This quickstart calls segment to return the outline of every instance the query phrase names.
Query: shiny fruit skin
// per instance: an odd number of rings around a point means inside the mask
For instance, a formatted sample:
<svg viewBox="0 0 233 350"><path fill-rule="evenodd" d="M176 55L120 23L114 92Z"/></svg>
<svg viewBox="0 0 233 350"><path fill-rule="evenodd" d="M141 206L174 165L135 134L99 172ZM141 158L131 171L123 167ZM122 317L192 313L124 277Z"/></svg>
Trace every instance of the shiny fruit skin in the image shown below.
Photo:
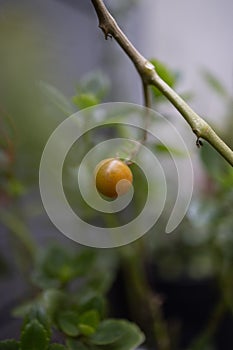
<svg viewBox="0 0 233 350"><path fill-rule="evenodd" d="M127 164L120 160L115 158L109 158L103 160L96 166L95 171L95 181L96 187L99 192L105 196L112 198L125 194L129 189L131 185L133 180L133 176L131 171ZM128 181L123 181L118 184L119 188L118 189L118 193L116 187L118 182L122 180L126 180Z"/></svg>

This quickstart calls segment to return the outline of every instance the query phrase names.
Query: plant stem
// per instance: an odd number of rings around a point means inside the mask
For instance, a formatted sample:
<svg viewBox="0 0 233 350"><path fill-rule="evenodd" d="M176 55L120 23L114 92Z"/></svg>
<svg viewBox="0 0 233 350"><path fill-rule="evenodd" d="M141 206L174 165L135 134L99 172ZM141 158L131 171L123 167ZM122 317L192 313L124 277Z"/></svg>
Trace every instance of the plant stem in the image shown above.
<svg viewBox="0 0 233 350"><path fill-rule="evenodd" d="M142 80L143 85L144 99L144 106L147 108L145 114L146 112L145 121L145 125L143 135L142 144L144 144L146 142L147 138L147 133L149 121L149 113L148 108L151 108L151 98L148 84L145 84Z"/></svg>
<svg viewBox="0 0 233 350"><path fill-rule="evenodd" d="M91 0L97 14L99 21L99 26L102 30L107 40L109 37L113 37L128 56L134 64L143 82L144 86L154 85L160 90L181 114L190 126L197 138L197 146L202 145L199 141L200 138L204 139L212 145L223 157L227 162L233 166L233 152L205 121L196 113L191 108L183 99L160 78L152 64L144 57L139 53L119 27L115 20L109 12L102 0Z"/></svg>
<svg viewBox="0 0 233 350"><path fill-rule="evenodd" d="M161 309L162 303L159 297L151 289L146 277L143 255L145 255L141 251L141 240L136 242L133 246L129 246L121 248L122 265L125 279L125 284L128 301L133 318L147 333L148 344L154 347L156 342L156 348L159 350L170 350L170 341L166 323L163 317L163 314Z"/></svg>

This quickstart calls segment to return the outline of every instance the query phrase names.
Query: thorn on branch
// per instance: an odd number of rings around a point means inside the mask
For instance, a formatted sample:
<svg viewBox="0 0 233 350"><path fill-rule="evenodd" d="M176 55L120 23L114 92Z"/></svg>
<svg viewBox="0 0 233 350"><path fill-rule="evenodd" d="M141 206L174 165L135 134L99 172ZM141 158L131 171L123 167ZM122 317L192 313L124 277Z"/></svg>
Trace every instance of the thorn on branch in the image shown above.
<svg viewBox="0 0 233 350"><path fill-rule="evenodd" d="M194 134L197 136L196 145L198 148L202 147L203 145L203 143L200 139L199 132L195 129L193 129Z"/></svg>
<svg viewBox="0 0 233 350"><path fill-rule="evenodd" d="M199 137L197 137L196 144L197 147L199 148L203 146L203 142L201 141Z"/></svg>
<svg viewBox="0 0 233 350"><path fill-rule="evenodd" d="M104 25L100 24L99 27L102 31L104 34L105 40L109 40L107 39L109 38L113 39L111 38L113 37L111 33L110 34L107 28L106 30L106 27Z"/></svg>
<svg viewBox="0 0 233 350"><path fill-rule="evenodd" d="M108 40L108 38L112 39L112 35L110 33L106 33L105 36L105 40Z"/></svg>

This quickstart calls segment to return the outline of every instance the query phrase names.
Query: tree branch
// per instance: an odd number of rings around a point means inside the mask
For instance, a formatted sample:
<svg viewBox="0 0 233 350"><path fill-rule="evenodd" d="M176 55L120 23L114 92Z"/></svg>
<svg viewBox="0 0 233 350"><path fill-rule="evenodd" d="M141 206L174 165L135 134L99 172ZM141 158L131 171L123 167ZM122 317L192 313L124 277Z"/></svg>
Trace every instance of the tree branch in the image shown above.
<svg viewBox="0 0 233 350"><path fill-rule="evenodd" d="M145 86L153 85L161 91L180 113L191 127L197 138L197 145L201 144L199 141L200 138L204 139L212 145L223 157L227 162L233 166L233 152L215 132L208 123L203 120L198 114L193 111L181 97L160 78L152 64L144 57L139 53L119 27L115 20L109 12L102 0L91 0L97 14L99 21L99 26L102 30L107 40L109 37L113 37L128 56L134 64L142 80L145 92Z"/></svg>

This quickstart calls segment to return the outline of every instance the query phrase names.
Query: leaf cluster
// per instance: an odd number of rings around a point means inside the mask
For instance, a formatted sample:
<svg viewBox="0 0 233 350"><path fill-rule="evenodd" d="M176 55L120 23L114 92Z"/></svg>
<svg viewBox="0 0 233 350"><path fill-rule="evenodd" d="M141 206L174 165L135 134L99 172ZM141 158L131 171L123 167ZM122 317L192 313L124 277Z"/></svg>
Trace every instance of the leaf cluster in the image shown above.
<svg viewBox="0 0 233 350"><path fill-rule="evenodd" d="M109 256L104 258L104 263L109 262L104 268L102 256L94 250L88 249L82 249L73 252L60 246L49 246L43 252L39 252L32 278L32 282L38 291L36 297L14 309L14 316L24 318L19 341L11 339L0 342L0 350L62 350L87 349L94 350L102 349L127 350L134 349L144 341L144 335L136 325L125 320L108 318L106 293L111 285L111 280L110 276L114 276L114 257Z"/></svg>

